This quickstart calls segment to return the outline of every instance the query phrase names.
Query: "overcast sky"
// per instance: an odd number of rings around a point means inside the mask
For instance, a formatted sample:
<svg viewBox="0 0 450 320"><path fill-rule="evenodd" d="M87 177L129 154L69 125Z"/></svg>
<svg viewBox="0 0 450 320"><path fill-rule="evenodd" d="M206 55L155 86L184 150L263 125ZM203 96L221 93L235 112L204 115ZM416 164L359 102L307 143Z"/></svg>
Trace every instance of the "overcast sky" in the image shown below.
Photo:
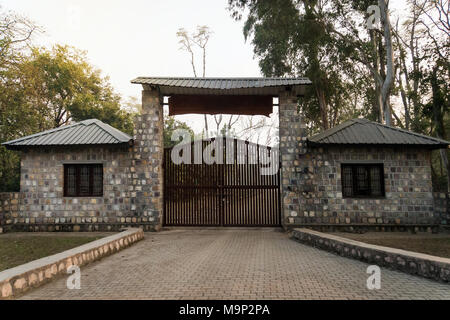
<svg viewBox="0 0 450 320"><path fill-rule="evenodd" d="M0 4L6 9L10 9L27 16L46 30L45 35L38 37L36 43L46 45L58 43L72 45L88 52L89 61L108 75L117 91L124 95L140 95L140 86L130 84L130 80L138 76L193 76L188 57L184 52L180 51L176 33L180 26L193 31L197 25L208 25L214 32L208 50L207 75L214 76L260 76L257 62L253 58L252 46L245 43L242 33L242 23L235 22L227 9L227 0L106 0L0 0Z"/></svg>
<svg viewBox="0 0 450 320"><path fill-rule="evenodd" d="M176 33L181 27L194 31L197 25L207 25L214 33L208 46L207 69L207 76L221 77L260 76L258 64L253 58L253 51L251 45L245 42L242 32L242 22L235 22L227 9L227 0L63 0L0 0L3 9L12 10L28 17L45 29L45 33L35 39L36 44L50 46L57 43L71 45L86 51L90 62L108 76L115 89L124 97L135 96L140 98L141 85L131 85L130 80L138 76L193 76L188 55L180 49ZM186 121L198 131L198 124L201 117L178 116L180 120Z"/></svg>

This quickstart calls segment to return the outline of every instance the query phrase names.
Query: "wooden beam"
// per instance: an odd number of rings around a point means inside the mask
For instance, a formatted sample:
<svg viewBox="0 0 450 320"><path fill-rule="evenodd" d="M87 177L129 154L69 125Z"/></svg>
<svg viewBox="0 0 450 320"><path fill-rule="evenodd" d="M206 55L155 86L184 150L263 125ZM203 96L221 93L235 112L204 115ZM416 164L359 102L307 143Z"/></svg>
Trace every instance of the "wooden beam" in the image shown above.
<svg viewBox="0 0 450 320"><path fill-rule="evenodd" d="M269 95L265 96L247 95L174 95L169 98L169 116L194 113L197 114L225 114L248 115L260 115L269 116L273 110L273 97Z"/></svg>

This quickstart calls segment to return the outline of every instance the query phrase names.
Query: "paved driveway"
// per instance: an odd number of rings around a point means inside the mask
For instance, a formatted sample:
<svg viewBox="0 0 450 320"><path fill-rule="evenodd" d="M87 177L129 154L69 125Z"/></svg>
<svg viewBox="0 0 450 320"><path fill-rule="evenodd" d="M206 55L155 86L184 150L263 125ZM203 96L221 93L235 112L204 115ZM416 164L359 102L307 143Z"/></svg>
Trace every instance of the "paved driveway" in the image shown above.
<svg viewBox="0 0 450 320"><path fill-rule="evenodd" d="M287 235L279 230L269 229L227 229L215 230L183 229L146 234L146 239L123 251L82 268L81 290L66 290L66 278L60 279L28 293L23 299L412 299L450 299L450 286L397 272L382 269L382 289L375 291L366 290L366 269L368 265L361 262L336 256L332 254L300 244L289 239Z"/></svg>

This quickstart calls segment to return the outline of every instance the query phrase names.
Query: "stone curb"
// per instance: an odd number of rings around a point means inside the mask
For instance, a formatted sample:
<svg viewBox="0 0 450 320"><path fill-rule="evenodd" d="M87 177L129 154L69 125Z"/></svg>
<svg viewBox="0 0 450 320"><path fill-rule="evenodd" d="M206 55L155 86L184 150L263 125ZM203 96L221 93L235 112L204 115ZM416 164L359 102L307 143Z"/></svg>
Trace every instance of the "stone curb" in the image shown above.
<svg viewBox="0 0 450 320"><path fill-rule="evenodd" d="M450 259L393 248L373 245L307 229L301 228L291 230L291 237L300 242L311 246L337 254L344 257L356 259L364 262L414 275L436 280L447 283L450 283Z"/></svg>
<svg viewBox="0 0 450 320"><path fill-rule="evenodd" d="M74 264L80 267L121 250L144 238L144 233L142 229L128 229L120 233L88 243L78 247L50 256L39 259L7 270L0 272L0 300L10 299L24 293L32 288L38 287L50 281L56 277L63 274L67 274L67 269Z"/></svg>

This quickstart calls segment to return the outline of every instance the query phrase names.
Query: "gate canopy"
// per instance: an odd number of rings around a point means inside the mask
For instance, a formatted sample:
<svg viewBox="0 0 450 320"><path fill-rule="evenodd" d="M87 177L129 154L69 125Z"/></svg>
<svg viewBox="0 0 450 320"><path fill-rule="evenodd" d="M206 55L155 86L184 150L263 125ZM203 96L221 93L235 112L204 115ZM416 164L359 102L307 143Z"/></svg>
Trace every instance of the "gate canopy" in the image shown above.
<svg viewBox="0 0 450 320"><path fill-rule="evenodd" d="M311 85L311 81L307 78L195 78L163 77L140 77L132 80L132 83L143 85L144 89L149 88L156 88L160 91L161 95L169 96L169 114L172 115L193 113L206 114L231 114L254 115L263 115L267 116L272 113L273 103L273 97L277 97L281 91L289 90L296 95L304 95L306 85Z"/></svg>

